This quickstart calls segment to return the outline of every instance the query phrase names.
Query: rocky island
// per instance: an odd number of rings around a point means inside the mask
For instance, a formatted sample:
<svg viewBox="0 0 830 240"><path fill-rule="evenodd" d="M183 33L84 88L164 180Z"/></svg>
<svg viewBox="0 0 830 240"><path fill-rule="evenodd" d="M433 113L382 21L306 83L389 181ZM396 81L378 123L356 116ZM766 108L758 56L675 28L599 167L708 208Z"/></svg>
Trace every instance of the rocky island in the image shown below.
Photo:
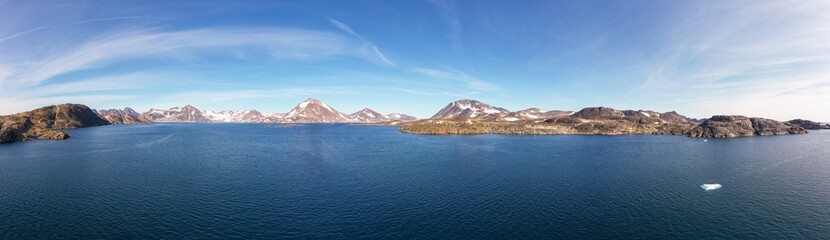
<svg viewBox="0 0 830 240"><path fill-rule="evenodd" d="M773 120L761 118L750 118L743 116L729 116L717 115L704 121L689 132L689 137L725 138L747 136L760 136L775 135L798 134L804 134L808 132L805 129L799 126Z"/></svg>
<svg viewBox="0 0 830 240"><path fill-rule="evenodd" d="M702 120L688 118L675 112L661 112L642 110L620 110L604 107L588 107L577 112L555 111L543 112L536 108L514 112L473 100L461 100L449 104L430 119L397 124L401 132L419 134L499 134L542 135L570 134L612 135L635 134L672 135L686 135L690 137L717 138L795 134L807 133L806 129L795 122L782 122L761 118L752 118L741 116L716 116ZM527 114L530 110L534 114Z"/></svg>
<svg viewBox="0 0 830 240"><path fill-rule="evenodd" d="M799 119L796 119L785 122L788 124L802 127L803 128L809 130L817 130L830 129L830 124L824 123L820 123L808 120Z"/></svg>
<svg viewBox="0 0 830 240"><path fill-rule="evenodd" d="M101 118L96 112L84 105L76 104L62 104L39 108L31 111L0 117L0 143L4 143L37 139L43 139L60 140L69 138L69 135L60 129L66 129L97 126L107 125L111 123Z"/></svg>

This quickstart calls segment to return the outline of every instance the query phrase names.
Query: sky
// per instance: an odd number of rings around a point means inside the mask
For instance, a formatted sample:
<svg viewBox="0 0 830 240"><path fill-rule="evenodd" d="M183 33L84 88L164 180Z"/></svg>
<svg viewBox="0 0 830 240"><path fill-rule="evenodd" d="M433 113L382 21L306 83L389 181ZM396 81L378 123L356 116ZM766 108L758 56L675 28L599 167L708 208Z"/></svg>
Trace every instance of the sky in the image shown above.
<svg viewBox="0 0 830 240"><path fill-rule="evenodd" d="M189 104L206 111L256 109L264 113L286 112L307 98L316 98L347 114L368 107L382 113L400 112L426 119L454 100L473 99L514 111L534 107L546 110L575 110L596 106L638 110L673 111L700 119L717 114L735 114L784 120L799 118L830 122L830 13L830 1L723 1L719 0L633 1L476 0L344 1L74 1L0 0L0 114L10 114L52 104L79 103L98 109L131 107L141 112L154 108L164 109Z"/></svg>

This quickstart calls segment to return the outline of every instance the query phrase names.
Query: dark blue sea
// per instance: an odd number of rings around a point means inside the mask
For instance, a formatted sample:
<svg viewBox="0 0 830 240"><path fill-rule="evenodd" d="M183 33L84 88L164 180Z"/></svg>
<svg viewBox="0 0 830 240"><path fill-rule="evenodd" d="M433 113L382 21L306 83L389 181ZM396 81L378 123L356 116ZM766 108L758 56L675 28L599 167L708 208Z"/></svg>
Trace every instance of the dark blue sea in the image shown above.
<svg viewBox="0 0 830 240"><path fill-rule="evenodd" d="M258 124L156 124L148 125L118 125L71 130L71 139L64 141L32 141L0 145L0 239L456 239L830 239L830 131L816 131L803 135L702 140L678 136L511 136L507 135L437 136L402 134L393 127L338 125L305 125L287 128ZM702 183L721 183L720 190L702 191Z"/></svg>

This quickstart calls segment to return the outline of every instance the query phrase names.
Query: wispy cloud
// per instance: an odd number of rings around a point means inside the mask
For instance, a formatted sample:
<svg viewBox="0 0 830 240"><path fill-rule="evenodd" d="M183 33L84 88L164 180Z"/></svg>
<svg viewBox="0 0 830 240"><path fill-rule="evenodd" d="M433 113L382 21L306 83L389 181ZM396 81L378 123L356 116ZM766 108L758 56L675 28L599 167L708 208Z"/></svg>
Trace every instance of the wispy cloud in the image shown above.
<svg viewBox="0 0 830 240"><path fill-rule="evenodd" d="M774 1L770 2L754 2L750 6L740 2L701 2L696 9L687 9L677 16L675 24L661 32L661 43L653 47L657 50L644 63L644 80L637 91L667 91L675 99L680 99L697 112L736 113L759 116L796 117L794 112L810 112L823 111L817 107L830 104L830 94L813 91L830 83L830 36L830 14L830 3L823 1Z"/></svg>
<svg viewBox="0 0 830 240"><path fill-rule="evenodd" d="M382 64L395 66L373 45L367 48L365 44L337 33L296 29L276 28L206 28L204 29L173 31L145 30L134 30L105 33L91 39L78 41L73 45L70 39L63 39L71 43L60 43L69 47L58 49L12 49L0 47L0 52L5 53L0 59L0 98L5 99L33 98L83 91L132 89L142 85L127 82L102 79L85 79L53 81L57 77L85 70L107 67L114 64L139 59L153 59L158 62L198 62L203 55L229 54L241 51L271 59L298 61L315 61L338 57L352 57L375 61L379 58ZM28 108L37 106L22 106L17 108Z"/></svg>
<svg viewBox="0 0 830 240"><path fill-rule="evenodd" d="M18 37L24 36L24 35L40 31L52 28L61 28L73 25L77 25L90 23L107 21L124 20L147 19L154 19L153 17L133 16L125 16L123 17L116 17L100 18L88 19L80 21L76 21L58 24L49 26L37 27L30 29L24 30L10 35L5 37L0 37L0 43L3 43L4 41L11 40Z"/></svg>
<svg viewBox="0 0 830 240"><path fill-rule="evenodd" d="M455 81L464 83L471 89L479 91L489 91L500 90L501 88L493 84L488 82L469 75L461 71L445 66L444 65L444 69L418 68L411 68L412 71L432 78L439 79Z"/></svg>
<svg viewBox="0 0 830 240"><path fill-rule="evenodd" d="M289 29L275 29L207 29L165 32L143 31L130 31L107 34L81 44L77 47L58 52L53 52L27 65L18 65L6 62L0 63L0 68L11 70L0 82L4 84L9 83L20 84L29 86L37 84L59 75L76 71L98 67L123 60L141 58L188 60L196 59L200 53L222 51L242 47L253 47L262 49L271 57L280 59L303 60L311 60L344 55L361 56L360 47L349 42L336 34L323 32Z"/></svg>
<svg viewBox="0 0 830 240"><path fill-rule="evenodd" d="M329 20L334 26L343 31L359 38L366 42L368 48L370 48L373 53L377 56L380 61L389 66L393 67L397 67L397 65L386 57L375 44L370 41L361 35L357 33L348 25L342 22L336 20L330 17Z"/></svg>
<svg viewBox="0 0 830 240"><path fill-rule="evenodd" d="M372 45L372 48L375 54L385 63L390 66L394 67L398 66L395 63L386 58L386 56L379 50L377 46Z"/></svg>
<svg viewBox="0 0 830 240"><path fill-rule="evenodd" d="M350 26L346 24L336 20L332 18L329 18L328 20L339 29L352 35L357 36L362 38L362 36L356 33Z"/></svg>

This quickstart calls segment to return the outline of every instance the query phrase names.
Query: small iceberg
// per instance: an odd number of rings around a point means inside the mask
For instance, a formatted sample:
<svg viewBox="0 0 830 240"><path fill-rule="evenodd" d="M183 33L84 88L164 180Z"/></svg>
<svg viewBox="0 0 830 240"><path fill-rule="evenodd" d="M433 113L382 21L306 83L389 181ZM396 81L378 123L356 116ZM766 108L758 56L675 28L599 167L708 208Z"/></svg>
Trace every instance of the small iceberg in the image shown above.
<svg viewBox="0 0 830 240"><path fill-rule="evenodd" d="M720 184L702 184L701 187L702 188L706 191L714 190L719 189L723 186Z"/></svg>

